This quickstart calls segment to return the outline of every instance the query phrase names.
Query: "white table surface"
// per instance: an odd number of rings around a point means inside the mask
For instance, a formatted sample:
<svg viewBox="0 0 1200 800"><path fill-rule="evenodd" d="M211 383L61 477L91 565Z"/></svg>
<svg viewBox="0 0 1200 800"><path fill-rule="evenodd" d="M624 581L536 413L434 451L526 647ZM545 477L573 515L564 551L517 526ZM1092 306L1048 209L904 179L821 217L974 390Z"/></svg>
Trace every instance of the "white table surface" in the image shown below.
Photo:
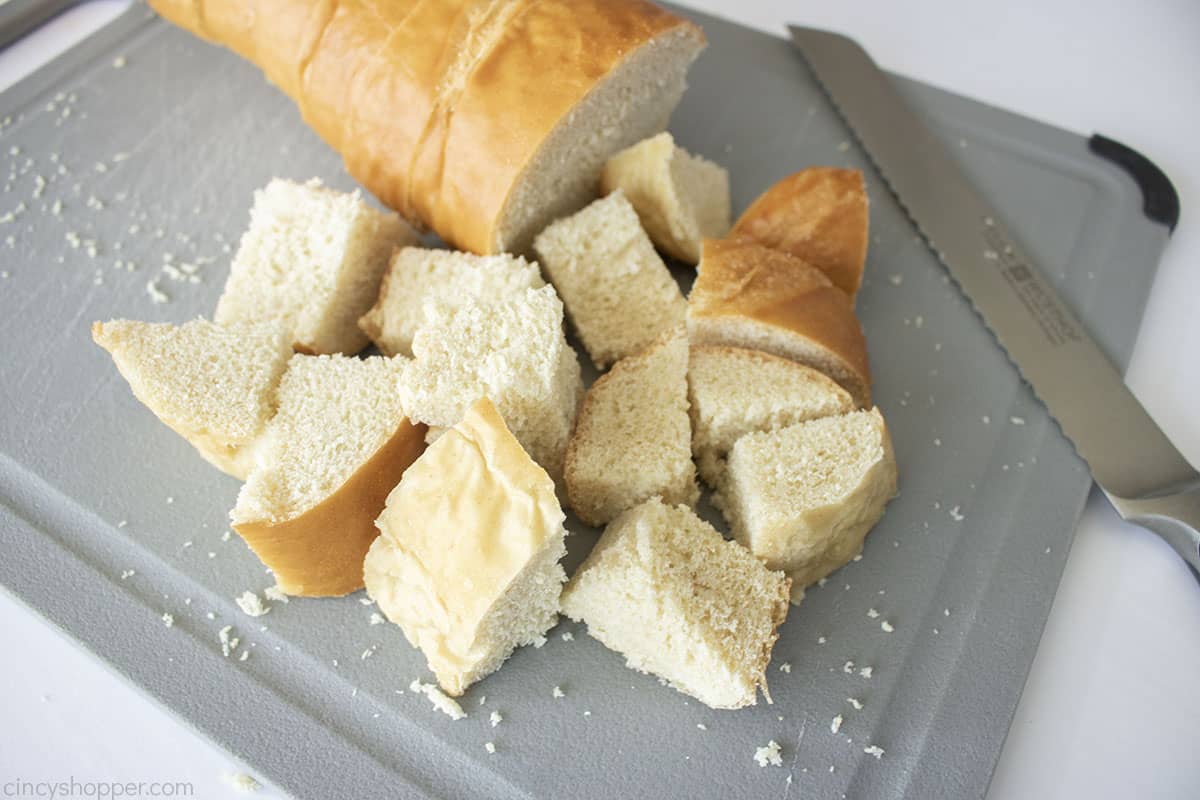
<svg viewBox="0 0 1200 800"><path fill-rule="evenodd" d="M1127 380L1161 425L1195 465L1200 462L1200 320L1200 138L1200 4L1192 0L1153 0L1135 5L1119 0L1020 0L1004 4L935 0L900 2L841 0L819 4L762 0L685 0L693 5L772 32L793 21L846 32L861 41L884 67L1082 133L1100 132L1143 151L1171 176L1182 198L1183 218L1159 269ZM988 797L994 800L1025 798L1200 798L1200 758L1195 751L1200 717L1200 588L1179 559L1156 536L1122 522L1095 491L1081 523L1043 639ZM172 717L9 596L0 591L0 625L7 651L0 668L0 781L19 780L185 781L204 799L239 796L226 777L245 768ZM0 87L6 86L124 9L123 0L95 0L0 53ZM283 797L265 786L258 797Z"/></svg>

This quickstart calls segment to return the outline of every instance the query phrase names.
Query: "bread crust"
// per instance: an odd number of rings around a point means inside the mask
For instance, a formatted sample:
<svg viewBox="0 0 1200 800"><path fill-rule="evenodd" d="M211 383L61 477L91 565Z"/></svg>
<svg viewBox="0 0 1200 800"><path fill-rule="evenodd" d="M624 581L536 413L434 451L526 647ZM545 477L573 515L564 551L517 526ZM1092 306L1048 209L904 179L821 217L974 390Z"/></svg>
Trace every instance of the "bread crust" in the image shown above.
<svg viewBox="0 0 1200 800"><path fill-rule="evenodd" d="M375 520L383 510L388 496L411 464L424 452L426 426L404 419L385 444L353 473L342 486L315 506L296 517L279 523L255 522L235 524L234 529L275 576L280 590L289 595L311 597L343 596L364 587L363 564L367 551L378 535Z"/></svg>
<svg viewBox="0 0 1200 800"><path fill-rule="evenodd" d="M805 260L825 273L835 285L853 299L860 288L868 246L869 226L868 199L862 173L856 170L827 167L814 167L797 172L770 187L745 211L732 228L731 237L744 237L763 245L786 252Z"/></svg>
<svg viewBox="0 0 1200 800"><path fill-rule="evenodd" d="M828 358L829 365L808 364L826 373L849 392L859 407L870 407L870 376L865 336L849 297L818 269L795 256L744 240L705 240L699 273L688 300L689 333L695 345L726 344L747 348L743 342L723 341L720 334L706 330L706 322L732 322L792 339L806 348L815 348ZM799 361L793 353L776 351L767 346L758 348Z"/></svg>
<svg viewBox="0 0 1200 800"><path fill-rule="evenodd" d="M451 246L480 253L495 253L509 198L549 136L593 88L636 50L670 31L685 30L701 46L705 37L696 25L643 0L239 0L150 0L150 5L165 18L207 40L225 46L262 68L268 78L297 103L305 121L344 158L348 172L389 207L438 232Z"/></svg>

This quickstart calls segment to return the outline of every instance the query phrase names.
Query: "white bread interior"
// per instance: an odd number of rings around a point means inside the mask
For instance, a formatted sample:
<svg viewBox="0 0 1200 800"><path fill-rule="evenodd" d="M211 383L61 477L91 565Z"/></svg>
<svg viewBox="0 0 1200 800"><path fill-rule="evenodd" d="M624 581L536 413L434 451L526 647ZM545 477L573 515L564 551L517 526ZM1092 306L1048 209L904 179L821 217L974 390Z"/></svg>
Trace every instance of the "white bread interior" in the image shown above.
<svg viewBox="0 0 1200 800"><path fill-rule="evenodd" d="M414 359L399 386L403 405L413 419L436 427L451 427L459 423L468 408L480 398L490 398L523 448L557 480L561 475L566 446L583 389L578 357L565 339L562 304L552 286L526 290L516 297L490 304L468 300L458 307L429 305L426 323L419 329L413 342Z"/></svg>
<svg viewBox="0 0 1200 800"><path fill-rule="evenodd" d="M692 346L688 369L689 403L693 435L692 446L699 474L710 487L717 488L720 484L727 456L734 443L748 432L773 430L816 418L848 413L856 407L849 394L824 374L796 362L760 351L720 346Z"/></svg>
<svg viewBox="0 0 1200 800"><path fill-rule="evenodd" d="M108 351L138 400L151 410L161 421L192 444L205 459L228 474L244 480L253 465L255 449L276 409L276 390L291 355L291 343L280 326L268 323L250 323L222 326L201 319L178 325L121 320L93 324L92 340Z"/></svg>
<svg viewBox="0 0 1200 800"><path fill-rule="evenodd" d="M454 696L500 667L516 647L536 642L557 620L560 593L566 576L559 562L565 552L565 516L556 497L553 479L526 454L489 400L474 403L461 422L443 434L413 465L390 495L377 523L381 535L371 547L364 564L366 590L389 619L400 626L410 642L422 650L442 689Z"/></svg>
<svg viewBox="0 0 1200 800"><path fill-rule="evenodd" d="M393 248L415 243L417 234L395 213L379 211L363 201L357 192L348 194L326 189L317 178L303 184L276 178L256 193L249 227L242 238L214 318L220 324L276 319L290 331L295 350L312 354L358 353L369 341L356 322L374 304Z"/></svg>
<svg viewBox="0 0 1200 800"><path fill-rule="evenodd" d="M593 526L603 526L621 512L653 496L662 496L668 503L694 505L700 497L691 456L691 438L687 391L688 343L682 326L639 355L621 360L588 390L568 449L564 476L570 505L582 521Z"/></svg>
<svg viewBox="0 0 1200 800"><path fill-rule="evenodd" d="M589 634L625 657L630 668L657 675L673 687L716 709L732 709L756 704L758 688L767 691L765 672L779 628L787 616L790 581L781 573L770 571L736 542L728 541L685 506L670 507L655 497L621 514L609 524L597 545L572 578L562 596L562 613L587 624Z"/></svg>
<svg viewBox="0 0 1200 800"><path fill-rule="evenodd" d="M795 603L802 599L804 588L835 571L861 552L865 537L882 515L886 504L896 494L897 470L890 435L878 408L812 420L775 431L748 434L737 441L730 452L725 480L713 500L724 513L737 540L769 567L786 572L791 579Z"/></svg>
<svg viewBox="0 0 1200 800"><path fill-rule="evenodd" d="M359 320L359 326L385 355L412 355L412 339L424 321L424 307L426 303L455 306L469 299L487 302L513 297L530 288L535 289L545 285L537 265L507 254L484 256L445 250L405 247L395 251L383 279L376 304Z"/></svg>
<svg viewBox="0 0 1200 800"><path fill-rule="evenodd" d="M424 450L425 426L413 425L406 419L396 388L405 363L403 357L361 359L343 356L314 356L294 355L280 385L278 410L256 455L256 465L240 492L230 516L235 529L275 574L280 589L287 594L318 596L346 594L362 587L362 559L376 535L374 520L382 510L386 497L411 462Z"/></svg>
<svg viewBox="0 0 1200 800"><path fill-rule="evenodd" d="M543 268L563 299L566 312L593 362L600 370L625 357L641 352L663 334L684 323L686 303L678 286L643 229L634 210L622 192L617 192L550 226L536 238L535 249Z"/></svg>
<svg viewBox="0 0 1200 800"><path fill-rule="evenodd" d="M670 132L663 132L615 155L606 164L601 177L601 190L605 195L621 190L629 200L654 244L669 255L692 266L699 262L702 239L724 237L731 228L731 207L729 175L725 169L676 145Z"/></svg>

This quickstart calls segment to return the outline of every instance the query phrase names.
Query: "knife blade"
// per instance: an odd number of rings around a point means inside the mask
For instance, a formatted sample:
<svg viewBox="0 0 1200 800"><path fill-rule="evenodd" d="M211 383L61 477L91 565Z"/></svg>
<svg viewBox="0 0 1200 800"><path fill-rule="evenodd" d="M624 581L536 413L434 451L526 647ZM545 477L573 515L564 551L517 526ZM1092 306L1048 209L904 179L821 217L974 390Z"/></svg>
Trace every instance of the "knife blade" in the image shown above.
<svg viewBox="0 0 1200 800"><path fill-rule="evenodd" d="M1089 467L1093 478L1124 518L1157 532L1170 542L1200 578L1200 475L1182 456L1126 386L1123 378L1043 273L915 111L905 101L890 78L854 40L831 32L791 25L791 37L824 90L898 200L1005 351Z"/></svg>

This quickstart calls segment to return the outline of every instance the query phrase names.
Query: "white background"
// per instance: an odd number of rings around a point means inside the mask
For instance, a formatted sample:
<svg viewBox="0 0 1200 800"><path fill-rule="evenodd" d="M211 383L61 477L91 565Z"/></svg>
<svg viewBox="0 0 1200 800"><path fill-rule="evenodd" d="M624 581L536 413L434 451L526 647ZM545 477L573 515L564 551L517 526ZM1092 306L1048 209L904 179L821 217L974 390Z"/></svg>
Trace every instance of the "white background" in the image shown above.
<svg viewBox="0 0 1200 800"><path fill-rule="evenodd" d="M820 3L711 0L688 0L692 5L777 33L787 20L839 30L859 39L884 67L1085 134L1097 131L1142 150L1171 176L1182 198L1183 218L1159 270L1128 378L1139 397L1192 462L1200 465L1200 312L1200 2L1185 0L973 3L960 0L838 0ZM989 795L994 800L1025 798L1192 798L1200 796L1200 757L1195 750L1200 719L1200 587L1170 550L1150 533L1122 523L1095 492L1081 524L1042 643ZM205 799L237 796L224 777L242 767L159 708L8 596L0 593L0 624L7 656L0 661L0 778L42 779L70 774L126 780L190 781ZM0 86L6 86L122 9L121 0L97 0L0 54ZM261 797L281 796L265 787Z"/></svg>

